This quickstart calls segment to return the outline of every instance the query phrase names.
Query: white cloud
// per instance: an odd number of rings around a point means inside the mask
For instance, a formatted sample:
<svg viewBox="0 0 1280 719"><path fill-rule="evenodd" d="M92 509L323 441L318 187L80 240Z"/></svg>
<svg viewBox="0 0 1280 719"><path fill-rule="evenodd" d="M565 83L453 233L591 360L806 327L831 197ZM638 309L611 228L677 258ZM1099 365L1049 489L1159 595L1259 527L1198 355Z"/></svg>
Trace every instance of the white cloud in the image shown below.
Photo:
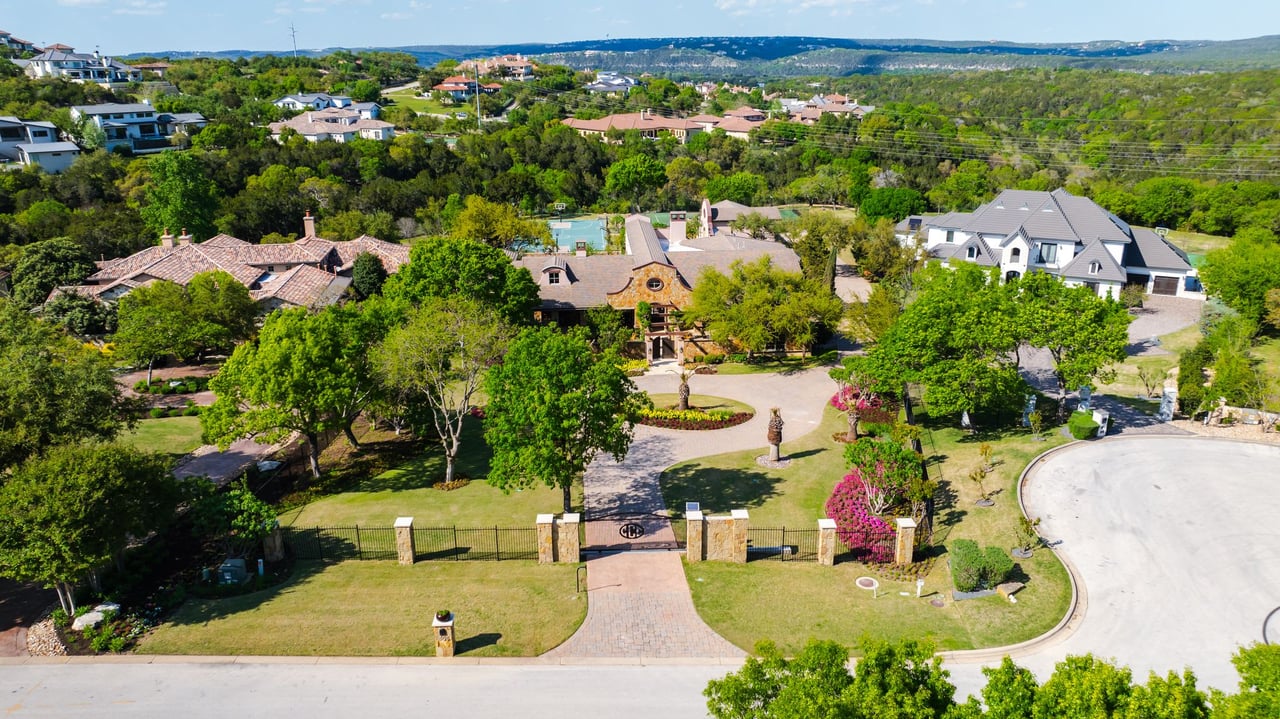
<svg viewBox="0 0 1280 719"><path fill-rule="evenodd" d="M81 7L95 6L104 4L107 0L56 0L57 4L62 6Z"/></svg>
<svg viewBox="0 0 1280 719"><path fill-rule="evenodd" d="M382 13L380 16L381 19L385 20L400 21L410 19L414 16L410 13L396 12L390 12L386 13Z"/></svg>
<svg viewBox="0 0 1280 719"><path fill-rule="evenodd" d="M152 16L164 14L167 4L166 0L124 0L124 2L113 10L113 14L122 15L129 15Z"/></svg>

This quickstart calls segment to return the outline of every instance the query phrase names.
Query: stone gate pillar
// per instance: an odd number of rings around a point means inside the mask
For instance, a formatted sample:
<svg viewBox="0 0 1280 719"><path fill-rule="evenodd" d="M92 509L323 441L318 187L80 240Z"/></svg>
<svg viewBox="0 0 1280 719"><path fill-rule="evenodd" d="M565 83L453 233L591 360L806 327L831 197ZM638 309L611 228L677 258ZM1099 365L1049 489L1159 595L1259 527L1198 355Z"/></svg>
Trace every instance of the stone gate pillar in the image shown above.
<svg viewBox="0 0 1280 719"><path fill-rule="evenodd" d="M576 513L566 513L556 523L555 561L561 563L578 563L580 559L580 542L579 537L580 515Z"/></svg>
<svg viewBox="0 0 1280 719"><path fill-rule="evenodd" d="M705 558L705 519L702 511L694 510L686 513L686 562L702 562Z"/></svg>
<svg viewBox="0 0 1280 719"><path fill-rule="evenodd" d="M416 553L413 526L413 517L398 517L394 525L398 563L402 565L414 565Z"/></svg>
<svg viewBox="0 0 1280 719"><path fill-rule="evenodd" d="M915 532L917 525L914 519L908 518L896 518L897 528L894 565L909 565L913 560Z"/></svg>
<svg viewBox="0 0 1280 719"><path fill-rule="evenodd" d="M834 519L824 518L818 520L818 535L817 546L818 564L826 566L833 566L836 546L836 531L837 525Z"/></svg>
<svg viewBox="0 0 1280 719"><path fill-rule="evenodd" d="M538 564L549 564L555 561L554 533L555 523L555 516L551 514L537 514L536 519Z"/></svg>
<svg viewBox="0 0 1280 719"><path fill-rule="evenodd" d="M749 515L747 510L731 510L733 536L732 555L731 561L735 563L747 563L747 555Z"/></svg>

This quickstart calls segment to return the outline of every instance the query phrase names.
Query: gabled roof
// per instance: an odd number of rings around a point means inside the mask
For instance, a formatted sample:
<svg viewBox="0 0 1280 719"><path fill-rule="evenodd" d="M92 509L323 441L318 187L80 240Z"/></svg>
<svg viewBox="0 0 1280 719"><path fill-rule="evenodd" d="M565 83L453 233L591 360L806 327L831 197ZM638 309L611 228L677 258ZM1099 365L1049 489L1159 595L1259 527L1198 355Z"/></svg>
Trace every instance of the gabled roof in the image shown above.
<svg viewBox="0 0 1280 719"><path fill-rule="evenodd" d="M633 215L627 218L625 226L627 249L634 259L633 267L638 268L655 262L667 265L671 265L651 220L645 215Z"/></svg>
<svg viewBox="0 0 1280 719"><path fill-rule="evenodd" d="M25 152L30 155L37 154L69 152L79 152L81 148L72 142L48 142L46 143L22 143L15 146L18 150Z"/></svg>
<svg viewBox="0 0 1280 719"><path fill-rule="evenodd" d="M753 213L759 214L768 219L781 220L780 208L774 207L752 207L729 200L723 200L711 205L712 217L714 222L732 222L742 216Z"/></svg>
<svg viewBox="0 0 1280 719"><path fill-rule="evenodd" d="M613 114L602 118L587 120L567 117L562 123L576 130L583 130L597 132L605 132L611 129L626 130L702 130L702 125L691 120L657 115L647 112Z"/></svg>
<svg viewBox="0 0 1280 719"><path fill-rule="evenodd" d="M957 246L952 257L977 264L986 267L996 266L1000 264L999 257L980 236L974 235L965 242Z"/></svg>
<svg viewBox="0 0 1280 719"><path fill-rule="evenodd" d="M339 262L338 271L344 271L352 267L359 254L370 253L380 257L385 270L389 273L395 273L403 265L409 262L410 248L405 245L384 241L367 235L363 235L353 240L345 241L332 241L316 237L305 237L292 244L302 247L324 252L333 251L338 257Z"/></svg>
<svg viewBox="0 0 1280 719"><path fill-rule="evenodd" d="M1125 282L1127 273L1113 257L1101 240L1093 240L1085 245L1083 249L1059 273L1062 277L1090 281ZM1090 270L1096 268L1096 272Z"/></svg>
<svg viewBox="0 0 1280 719"><path fill-rule="evenodd" d="M989 236L1006 237L1020 230L1031 240L1065 242L1082 244L1095 240L1128 244L1131 240L1131 230L1126 224L1087 198L1077 197L1060 189L1052 192L1017 190L1004 190L993 200L970 213L953 213L928 220L927 224L933 227L962 230L968 233Z"/></svg>
<svg viewBox="0 0 1280 719"><path fill-rule="evenodd" d="M262 280L258 289L251 292L251 297L256 301L276 299L295 306L311 307L331 303L323 301L332 285L339 283L344 289L347 283L340 283L341 278L309 265L299 265L277 275L270 275Z"/></svg>
<svg viewBox="0 0 1280 719"><path fill-rule="evenodd" d="M1134 242L1126 246L1123 257L1126 266L1130 267L1171 270L1185 272L1191 269L1190 259L1184 252L1153 231L1142 228L1134 228L1133 233Z"/></svg>
<svg viewBox="0 0 1280 719"><path fill-rule="evenodd" d="M104 104L75 106L71 108L79 114L84 115L123 114L127 113L150 112L154 112L155 108L149 104L141 103L108 103Z"/></svg>

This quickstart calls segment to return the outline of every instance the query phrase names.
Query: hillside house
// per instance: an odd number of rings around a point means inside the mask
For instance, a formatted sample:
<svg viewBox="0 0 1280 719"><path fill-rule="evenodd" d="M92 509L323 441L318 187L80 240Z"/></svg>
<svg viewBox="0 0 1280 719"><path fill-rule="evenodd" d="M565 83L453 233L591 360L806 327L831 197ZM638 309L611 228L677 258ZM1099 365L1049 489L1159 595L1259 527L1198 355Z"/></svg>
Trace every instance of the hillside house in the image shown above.
<svg viewBox="0 0 1280 719"><path fill-rule="evenodd" d="M609 130L628 131L634 130L647 139L656 139L662 133L669 133L683 144L696 133L704 131L703 125L690 119L668 117L655 113L651 110L642 110L641 112L610 115L602 118L587 120L570 118L560 121L586 137L598 137L605 140Z"/></svg>
<svg viewBox="0 0 1280 719"><path fill-rule="evenodd" d="M328 108L320 111L308 111L285 121L269 124L273 139L279 142L287 130L292 130L310 142L331 141L345 143L357 138L376 140L387 140L395 137L394 125L384 121L366 118L353 109Z"/></svg>
<svg viewBox="0 0 1280 719"><path fill-rule="evenodd" d="M105 149L112 150L122 145L139 154L162 151L173 148L170 138L177 133L194 134L207 125L207 120L199 113L159 113L148 103L110 103L90 106L76 106L71 109L72 120L87 120L103 131L106 137Z"/></svg>
<svg viewBox="0 0 1280 719"><path fill-rule="evenodd" d="M307 93L286 96L273 101L274 106L297 112L308 111L318 111L334 108L343 109L358 113L361 119L377 120L380 116L382 106L375 102L355 102L351 97L340 95L332 95L325 93Z"/></svg>
<svg viewBox="0 0 1280 719"><path fill-rule="evenodd" d="M91 54L76 53L72 47L58 44L50 46L42 52L27 60L24 66L24 72L33 79L48 78L64 78L73 82L97 84L108 89L117 87L142 80L142 72L110 57L103 56L97 51Z"/></svg>

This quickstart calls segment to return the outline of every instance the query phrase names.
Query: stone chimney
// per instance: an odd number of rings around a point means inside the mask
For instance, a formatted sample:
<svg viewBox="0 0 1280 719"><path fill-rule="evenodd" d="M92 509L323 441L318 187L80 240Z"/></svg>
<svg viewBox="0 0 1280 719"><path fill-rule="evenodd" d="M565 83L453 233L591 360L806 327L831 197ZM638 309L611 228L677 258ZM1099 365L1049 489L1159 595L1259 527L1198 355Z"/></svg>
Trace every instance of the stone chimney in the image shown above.
<svg viewBox="0 0 1280 719"><path fill-rule="evenodd" d="M304 229L303 237L316 237L315 219L308 209L303 217Z"/></svg>
<svg viewBox="0 0 1280 719"><path fill-rule="evenodd" d="M175 238L169 231L167 227L160 239L160 244L162 247L171 248L175 246Z"/></svg>
<svg viewBox="0 0 1280 719"><path fill-rule="evenodd" d="M189 245L192 243L193 237L188 233L186 228L184 227L181 235L177 239L178 245Z"/></svg>

